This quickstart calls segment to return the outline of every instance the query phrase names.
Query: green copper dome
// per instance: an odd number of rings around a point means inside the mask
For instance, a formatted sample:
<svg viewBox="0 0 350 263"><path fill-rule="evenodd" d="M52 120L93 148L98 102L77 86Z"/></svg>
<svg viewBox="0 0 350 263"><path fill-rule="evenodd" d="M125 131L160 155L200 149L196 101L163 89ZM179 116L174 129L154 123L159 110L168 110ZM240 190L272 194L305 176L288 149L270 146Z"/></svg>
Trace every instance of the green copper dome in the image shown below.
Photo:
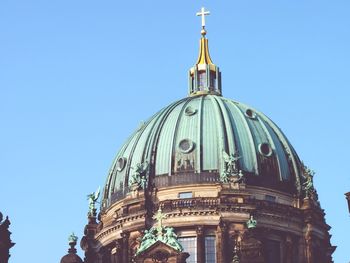
<svg viewBox="0 0 350 263"><path fill-rule="evenodd" d="M115 158L108 176L103 195L102 209L106 208L116 201L124 197L131 191L143 189L149 189L169 187L181 185L232 183L236 180L244 180L247 184L261 186L291 193L300 193L302 177L302 165L294 150L279 128L268 118L263 114L241 103L222 97L221 78L221 73L210 57L208 43L206 37L205 22L202 26L199 54L196 64L189 70L189 97L175 102L164 108L153 116L128 139Z"/></svg>
<svg viewBox="0 0 350 263"><path fill-rule="evenodd" d="M130 190L131 180L139 168L144 170L145 183L144 187L151 185L159 188L177 185L208 183L219 183L223 180L222 175L227 169L227 159L230 155L236 163L234 168L246 177L247 184L259 185L284 191L297 193L300 189L299 176L301 164L293 148L281 131L268 117L252 108L245 105L217 95L201 95L182 99L171 104L154 115L131 136L120 150L113 163L109 173L104 191L103 206L108 206L119 199L124 197Z"/></svg>

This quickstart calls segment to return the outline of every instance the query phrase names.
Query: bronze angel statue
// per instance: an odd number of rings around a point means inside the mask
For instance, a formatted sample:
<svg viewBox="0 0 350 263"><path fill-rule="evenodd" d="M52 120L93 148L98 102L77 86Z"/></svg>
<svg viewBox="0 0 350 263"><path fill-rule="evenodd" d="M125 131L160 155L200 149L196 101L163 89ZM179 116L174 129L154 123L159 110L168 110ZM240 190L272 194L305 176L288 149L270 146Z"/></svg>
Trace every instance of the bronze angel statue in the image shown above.
<svg viewBox="0 0 350 263"><path fill-rule="evenodd" d="M98 187L98 189L94 192L93 192L87 196L89 203L89 215L93 215L95 213L96 209L95 205L100 195L100 187Z"/></svg>
<svg viewBox="0 0 350 263"><path fill-rule="evenodd" d="M131 176L129 180L129 187L134 186L132 185L137 185L138 188L144 189L146 186L147 180L146 176L146 172L148 168L149 165L147 161L143 163L138 163L136 166L136 168L131 168L134 169L134 172Z"/></svg>
<svg viewBox="0 0 350 263"><path fill-rule="evenodd" d="M238 154L238 152L235 152L235 154L230 154L232 155L227 154L224 150L222 151L224 163L224 168L221 174L221 181L223 182L227 182L229 181L229 177L237 175L239 175L238 162L238 161L241 157Z"/></svg>

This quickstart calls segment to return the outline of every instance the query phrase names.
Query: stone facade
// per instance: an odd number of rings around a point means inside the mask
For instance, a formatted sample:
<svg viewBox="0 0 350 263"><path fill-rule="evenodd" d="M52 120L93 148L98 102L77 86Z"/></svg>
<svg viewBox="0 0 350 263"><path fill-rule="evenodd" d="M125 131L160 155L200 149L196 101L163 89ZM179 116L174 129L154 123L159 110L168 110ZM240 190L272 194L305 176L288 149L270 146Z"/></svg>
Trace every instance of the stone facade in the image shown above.
<svg viewBox="0 0 350 263"><path fill-rule="evenodd" d="M324 222L324 213L317 203L307 198L302 198L260 187L253 187L242 184L220 184L212 185L194 185L188 186L191 190L193 198L178 199L179 194L186 189L179 187L160 189L155 189L149 192L139 191L116 203L108 210L100 214L100 223L91 221L85 229L93 229L94 237L91 246L86 246L84 241L82 246L86 252L85 262L108 263L141 261L134 256L140 243L140 239L145 229L149 229L154 223L152 216L160 206L166 217L163 222L165 226L171 226L175 228L179 237L196 237L196 262L206 262L204 236L215 236L216 263L234 262L234 257L241 262L279 262L294 263L332 262L332 254L335 248L330 244L329 226ZM252 214L257 224L252 228L248 228L246 224ZM89 230L86 234L83 240L89 239Z"/></svg>

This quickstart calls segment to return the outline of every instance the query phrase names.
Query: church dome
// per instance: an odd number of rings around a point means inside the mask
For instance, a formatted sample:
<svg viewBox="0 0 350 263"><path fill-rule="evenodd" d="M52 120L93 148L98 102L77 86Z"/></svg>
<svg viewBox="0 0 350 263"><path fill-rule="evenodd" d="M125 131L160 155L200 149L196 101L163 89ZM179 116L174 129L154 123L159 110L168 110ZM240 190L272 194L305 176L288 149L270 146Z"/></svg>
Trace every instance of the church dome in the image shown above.
<svg viewBox="0 0 350 263"><path fill-rule="evenodd" d="M244 104L223 97L221 90L221 73L219 68L211 61L205 27L202 27L199 54L196 64L189 71L189 96L173 103L159 111L137 129L120 149L111 167L104 190L102 205L103 210L127 195L134 187L144 189L150 187L160 188L181 185L216 183L226 183L233 180L242 179L248 184L266 187L287 192L291 194L300 193L303 167L295 151L282 132L269 118L262 113Z"/></svg>
<svg viewBox="0 0 350 263"><path fill-rule="evenodd" d="M271 120L262 113L244 104L216 95L205 94L196 96L190 96L175 102L161 110L138 128L121 148L112 165L105 187L103 206L108 206L124 196L129 192L132 178L138 167L144 165L147 183L152 182L157 188L177 185L221 182L227 169L227 158L231 158L233 163L232 169L242 173L247 178L247 183L269 187L285 191L298 191L300 162L293 148L281 131Z"/></svg>
<svg viewBox="0 0 350 263"><path fill-rule="evenodd" d="M188 96L172 103L155 114L135 131L119 150L109 172L102 196L100 211L97 216L95 205L99 192L94 193L94 198L89 198L88 223L85 227L81 244L88 262L151 262L155 261L184 262L179 255L188 256L188 262L285 262L289 260L295 262L332 262L331 255L335 249L330 243L329 226L325 223L323 211L320 207L316 190L313 185L314 172L301 162L292 146L277 125L261 112L249 106L222 96L221 72L210 58L204 18L210 13L203 8L196 14L202 17L202 25L199 55L196 63L188 72Z"/></svg>

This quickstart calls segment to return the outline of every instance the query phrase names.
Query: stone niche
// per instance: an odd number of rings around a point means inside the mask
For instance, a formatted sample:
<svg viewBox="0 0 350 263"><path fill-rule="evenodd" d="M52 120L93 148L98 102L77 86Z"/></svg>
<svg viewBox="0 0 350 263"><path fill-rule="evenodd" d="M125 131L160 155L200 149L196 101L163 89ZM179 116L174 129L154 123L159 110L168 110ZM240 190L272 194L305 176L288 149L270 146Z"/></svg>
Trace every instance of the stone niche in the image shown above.
<svg viewBox="0 0 350 263"><path fill-rule="evenodd" d="M157 242L135 257L135 262L138 263L186 263L186 260L189 256L189 254L185 252L181 252L175 249L160 241L157 241Z"/></svg>

